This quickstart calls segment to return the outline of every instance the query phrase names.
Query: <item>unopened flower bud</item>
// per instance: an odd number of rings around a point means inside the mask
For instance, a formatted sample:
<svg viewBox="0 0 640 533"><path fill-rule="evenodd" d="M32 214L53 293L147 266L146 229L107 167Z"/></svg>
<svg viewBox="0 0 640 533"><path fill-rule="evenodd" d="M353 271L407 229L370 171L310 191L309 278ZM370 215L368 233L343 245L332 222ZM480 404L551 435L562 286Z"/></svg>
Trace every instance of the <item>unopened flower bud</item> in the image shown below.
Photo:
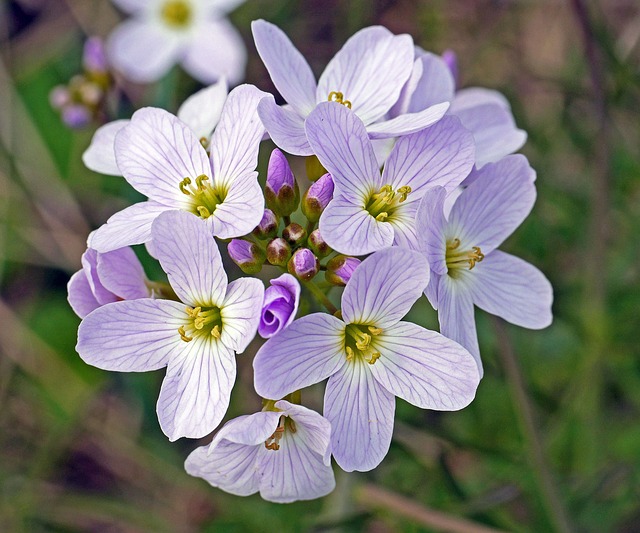
<svg viewBox="0 0 640 533"><path fill-rule="evenodd" d="M104 44L100 38L95 36L87 39L84 45L83 52L83 66L87 71L97 73L103 73L108 71L108 65L104 48Z"/></svg>
<svg viewBox="0 0 640 533"><path fill-rule="evenodd" d="M307 236L306 231L301 225L293 222L284 228L282 235L285 240L290 244L294 246L301 243Z"/></svg>
<svg viewBox="0 0 640 533"><path fill-rule="evenodd" d="M71 102L71 96L69 91L67 87L62 85L58 85L52 89L49 95L49 99L52 106L56 109L61 109L67 105Z"/></svg>
<svg viewBox="0 0 640 533"><path fill-rule="evenodd" d="M313 155L306 158L305 162L307 177L310 181L314 182L327 173L327 171L320 162L317 156Z"/></svg>
<svg viewBox="0 0 640 533"><path fill-rule="evenodd" d="M319 261L310 249L306 248L299 248L294 254L288 262L288 272L302 280L309 281L319 272Z"/></svg>
<svg viewBox="0 0 640 533"><path fill-rule="evenodd" d="M353 257L343 255L339 255L329 260L326 266L325 280L332 284L339 286L345 286L351 277L355 269L362 262L358 259Z"/></svg>
<svg viewBox="0 0 640 533"><path fill-rule="evenodd" d="M278 217L269 209L265 209L262 218L260 222L253 231L253 234L260 239L266 239L274 237L277 233L279 222Z"/></svg>
<svg viewBox="0 0 640 533"><path fill-rule="evenodd" d="M260 272L266 258L265 253L257 244L241 239L233 239L228 245L228 253L231 258L241 269L245 274L254 274Z"/></svg>
<svg viewBox="0 0 640 533"><path fill-rule="evenodd" d="M270 286L265 290L260 322L258 326L258 333L264 338L269 338L277 333L291 324L295 317L298 307L300 295L300 286L298 281L294 277L286 273L279 277L270 281Z"/></svg>
<svg viewBox="0 0 640 533"><path fill-rule="evenodd" d="M286 266L291 256L291 246L282 238L273 239L267 246L266 253L267 261L274 266Z"/></svg>
<svg viewBox="0 0 640 533"><path fill-rule="evenodd" d="M302 203L302 211L309 221L316 222L319 220L320 216L333 197L334 185L331 175L327 172L315 182L310 187L305 194Z"/></svg>
<svg viewBox="0 0 640 533"><path fill-rule="evenodd" d="M75 129L85 127L91 120L91 112L87 107L81 104L72 104L66 106L62 109L61 116L64 123L71 128Z"/></svg>
<svg viewBox="0 0 640 533"><path fill-rule="evenodd" d="M274 148L269 161L265 191L265 199L268 208L278 215L283 216L288 216L296 210L299 203L299 188L286 158L280 150Z"/></svg>
<svg viewBox="0 0 640 533"><path fill-rule="evenodd" d="M318 228L309 235L308 242L308 246L314 253L318 258L323 258L330 254L332 250L329 246L324 240Z"/></svg>

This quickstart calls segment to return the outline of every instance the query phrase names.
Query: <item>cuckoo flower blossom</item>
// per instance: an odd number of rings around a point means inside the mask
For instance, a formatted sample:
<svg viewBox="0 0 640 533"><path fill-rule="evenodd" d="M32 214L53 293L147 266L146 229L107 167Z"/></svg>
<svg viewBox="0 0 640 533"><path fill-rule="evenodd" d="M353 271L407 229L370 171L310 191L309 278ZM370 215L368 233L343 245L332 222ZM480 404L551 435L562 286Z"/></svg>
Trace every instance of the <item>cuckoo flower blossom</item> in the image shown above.
<svg viewBox="0 0 640 533"><path fill-rule="evenodd" d="M487 163L497 161L503 157L518 150L526 141L526 132L517 128L507 100L502 94L496 91L479 87L467 88L456 91L456 79L451 67L452 62L451 53L442 57L416 48L416 57L412 74L404 88L399 100L391 111L390 116L400 117L408 113L418 113L440 102L451 102L447 114L458 117L463 125L472 132L476 146L476 165L480 167Z"/></svg>
<svg viewBox="0 0 640 533"><path fill-rule="evenodd" d="M96 309L83 320L79 328L77 350L83 360L102 369L116 371L148 371L167 367L157 406L158 417L163 431L172 440L182 437L200 438L212 431L222 419L227 409L236 373L234 352L241 353L253 338L257 329L263 297L263 285L258 279L245 278L229 283L214 238L195 217L180 211L170 211L159 216L153 224L152 231L156 254L179 301L146 298L112 303Z"/></svg>
<svg viewBox="0 0 640 533"><path fill-rule="evenodd" d="M415 241L415 215L419 201L429 187L440 185L449 191L455 189L465 178L473 166L474 158L473 138L456 117L447 117L425 130L400 138L392 150L381 175L371 142L368 137L363 123L355 114L343 106L327 102L318 105L308 118L305 125L309 141L322 165L330 172L335 186L333 198L320 217L319 226L325 240L331 248L348 255L363 255L393 245L412 246Z"/></svg>
<svg viewBox="0 0 640 533"><path fill-rule="evenodd" d="M223 78L216 83L198 91L185 100L178 110L177 117L189 127L205 148L209 147L212 133L219 121L228 92L226 79ZM118 169L115 152L115 138L117 133L131 121L128 120L117 120L106 124L97 129L88 148L83 154L82 158L85 165L91 170L108 175L121 176L122 172Z"/></svg>
<svg viewBox="0 0 640 533"><path fill-rule="evenodd" d="M276 402L269 402L271 409L234 419L225 424L208 447L200 447L191 453L185 463L186 470L190 475L203 478L212 485L235 495L245 496L259 492L265 500L282 503L319 498L331 492L336 485L330 462L330 452L329 448L331 427L327 420L312 410L281 400Z"/></svg>
<svg viewBox="0 0 640 533"><path fill-rule="evenodd" d="M420 205L417 217L419 246L429 260L431 272L431 281L425 293L438 313L442 333L465 346L476 358L478 366L482 370L474 316L474 304L486 311L517 325L533 329L544 328L551 323L552 286L540 271L525 261L496 249L522 222L530 212L535 201L535 173L523 155L511 155L497 162L488 164L472 174L472 182L455 201L447 219L444 215L446 191L438 186L426 193Z"/></svg>
<svg viewBox="0 0 640 533"><path fill-rule="evenodd" d="M123 248L102 254L88 248L82 256L82 268L71 277L68 284L68 302L79 317L83 318L92 311L103 305L121 300L128 300L152 297L143 268L134 252L131 248Z"/></svg>
<svg viewBox="0 0 640 533"><path fill-rule="evenodd" d="M324 415L332 424L332 452L338 464L345 470L369 471L381 462L388 450L391 440L396 396L422 408L445 410L459 410L472 401L479 382L478 370L472 355L457 343L413 323L401 321L428 283L429 271L427 260L419 252L393 247L372 254L356 268L342 295L341 319L325 313L316 313L300 318L265 343L258 352L254 361L255 390L265 398L278 398L329 378L324 398Z"/></svg>
<svg viewBox="0 0 640 533"><path fill-rule="evenodd" d="M274 84L289 105L281 108L272 101L262 102L259 107L260 116L273 141L283 150L296 155L312 155L313 151L307 140L304 127L304 120L318 103L329 100L337 102L353 110L367 127L367 131L372 138L383 138L399 136L420 130L438 121L448 109L448 103L436 102L427 109L386 120L385 116L398 99L403 86L411 74L413 66L414 48L412 38L407 35L396 36L383 27L376 26L363 29L350 38L329 63L317 83L308 63L287 37L278 27L263 20L252 22L252 29L257 50L267 69Z"/></svg>
<svg viewBox="0 0 640 533"><path fill-rule="evenodd" d="M292 275L285 273L280 276L270 281L270 285L265 291L261 319L258 328L258 333L264 338L269 338L288 326L295 318L299 304L300 294L300 284Z"/></svg>
<svg viewBox="0 0 640 533"><path fill-rule="evenodd" d="M107 49L112 65L132 81L144 83L156 81L166 74L174 64L179 62L188 73L203 83L210 83L225 75L234 84L242 80L246 62L246 51L242 38L225 17L227 13L244 0L113 0L122 10L130 14L131 18L116 28L108 39Z"/></svg>
<svg viewBox="0 0 640 533"><path fill-rule="evenodd" d="M134 244L146 243L151 239L151 223L162 212L176 209L186 211L199 218L212 234L223 239L238 237L250 233L260 221L264 207L264 200L257 178L256 169L259 147L264 130L256 111L258 101L267 95L251 85L242 85L232 91L225 103L219 123L212 136L209 157L200 141L184 123L172 114L156 108L144 108L136 112L129 123L116 134L115 147L118 167L127 181L138 191L149 197L148 201L135 204L115 214L100 228L93 233L89 246L103 252Z"/></svg>

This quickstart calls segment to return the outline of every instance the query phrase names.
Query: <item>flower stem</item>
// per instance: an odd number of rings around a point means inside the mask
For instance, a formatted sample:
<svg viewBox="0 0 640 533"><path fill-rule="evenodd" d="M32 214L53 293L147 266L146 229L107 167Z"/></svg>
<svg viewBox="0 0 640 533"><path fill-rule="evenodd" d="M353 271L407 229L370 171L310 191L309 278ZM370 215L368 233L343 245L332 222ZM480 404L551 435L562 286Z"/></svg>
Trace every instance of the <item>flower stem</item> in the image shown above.
<svg viewBox="0 0 640 533"><path fill-rule="evenodd" d="M515 408L523 435L525 439L533 469L534 476L542 503L555 530L562 533L570 533L574 530L571 526L559 492L555 484L548 464L545 457L541 438L536 427L533 410L527 394L524 381L511 343L506 330L502 321L496 318L493 323L498 339L499 353L515 403Z"/></svg>
<svg viewBox="0 0 640 533"><path fill-rule="evenodd" d="M315 283L311 281L302 281L302 284L310 291L317 301L324 305L324 306L331 314L335 314L338 310L329 299Z"/></svg>

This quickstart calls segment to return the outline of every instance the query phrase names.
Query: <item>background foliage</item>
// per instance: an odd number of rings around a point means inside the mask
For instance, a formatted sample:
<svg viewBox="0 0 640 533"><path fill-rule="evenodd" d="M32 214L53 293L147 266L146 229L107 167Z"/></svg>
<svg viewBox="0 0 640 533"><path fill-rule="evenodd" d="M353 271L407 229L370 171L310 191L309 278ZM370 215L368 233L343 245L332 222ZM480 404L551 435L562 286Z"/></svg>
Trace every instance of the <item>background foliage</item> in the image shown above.
<svg viewBox="0 0 640 533"><path fill-rule="evenodd" d="M504 325L477 311L486 374L473 404L460 413L438 413L419 410L400 401L391 452L379 468L368 474L338 474L338 489L322 501L281 505L227 495L184 473L181 463L197 442L169 443L158 427L154 406L162 374L109 374L83 364L74 349L78 320L66 303L66 281L78 267L87 234L114 212L139 198L122 179L96 175L83 167L80 158L94 130L70 131L47 103L50 89L79 72L82 42L87 35L107 35L120 16L107 0L4 0L0 12L0 531L192 532L225 531L485 531L640 531L640 346L638 342L640 298L640 6L634 0L500 0L376 0L250 0L231 16L251 50L247 80L265 90L275 90L251 43L249 21L262 16L284 28L318 73L350 34L369 24L383 24L396 33L409 32L422 47L439 53L450 47L458 53L462 84L494 87L509 96L519 126L530 133L524 152L538 172L538 200L532 215L507 243L505 248L540 267L555 287L554 325L537 333ZM156 86L124 86L125 101L111 109L114 116L127 117L141 105L158 105L172 110L198 86L176 69ZM233 392L230 417L259 406L252 388L251 361L257 344L239 359L239 380ZM435 328L435 315L424 299L411 311L413 320ZM310 393L310 404L319 410L322 390ZM266 169L264 147L260 177Z"/></svg>

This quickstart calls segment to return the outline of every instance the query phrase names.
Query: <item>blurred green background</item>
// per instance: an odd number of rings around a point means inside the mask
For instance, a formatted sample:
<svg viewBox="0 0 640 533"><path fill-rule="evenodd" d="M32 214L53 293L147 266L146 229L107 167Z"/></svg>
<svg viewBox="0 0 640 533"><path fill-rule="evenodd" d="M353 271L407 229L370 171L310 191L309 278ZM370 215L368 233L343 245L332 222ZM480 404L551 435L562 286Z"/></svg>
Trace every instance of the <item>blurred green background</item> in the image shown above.
<svg viewBox="0 0 640 533"><path fill-rule="evenodd" d="M66 302L66 280L79 267L87 233L139 197L122 179L97 175L83 167L80 157L98 123L77 132L66 128L49 103L49 90L80 72L83 39L90 35L106 36L121 17L108 0L3 0L0 12L0 532L54 532L435 531L546 531L640 532L640 132L640 6L636 0L467 0L399 1L249 0L231 15L250 49L246 81L273 92L273 87L251 43L250 20L264 17L284 29L318 73L354 30L380 23L396 33L408 32L424 48L439 53L450 47L458 54L462 86L488 86L507 94L519 126L530 134L523 150L538 173L538 200L533 213L503 248L537 265L551 280L555 289L554 324L544 331L529 331L503 324L478 311L477 318L486 373L473 404L459 413L424 412L399 400L393 444L382 466L367 474L337 474L337 491L320 501L282 505L228 495L183 472L184 457L199 443L183 440L171 445L158 428L154 407L163 373L121 374L103 372L84 364L74 351L78 320ZM174 110L198 85L176 69L155 86L123 86L125 98L112 112L123 118L145 104ZM239 360L239 374L228 418L260 406L252 387L251 359L258 341ZM423 298L412 311L413 320L435 328L435 315ZM307 395L311 407L321 410L321 388ZM263 148L261 179L269 149Z"/></svg>

